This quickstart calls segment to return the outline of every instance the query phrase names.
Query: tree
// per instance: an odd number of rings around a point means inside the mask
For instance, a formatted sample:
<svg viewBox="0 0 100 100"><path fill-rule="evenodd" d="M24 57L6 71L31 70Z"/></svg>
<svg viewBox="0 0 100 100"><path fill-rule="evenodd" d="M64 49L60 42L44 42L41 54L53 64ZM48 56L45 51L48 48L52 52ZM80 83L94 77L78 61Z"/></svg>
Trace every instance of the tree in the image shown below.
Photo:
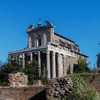
<svg viewBox="0 0 100 100"><path fill-rule="evenodd" d="M8 75L9 73L24 72L27 76L28 74L28 81L29 85L32 85L34 82L34 80L40 80L45 84L46 83L47 75L45 65L43 65L41 66L42 70L41 71L41 75L39 75L38 63L35 61L31 63L26 63L25 67L23 68L21 59L20 61L16 59L14 59L12 60L7 63L2 64L0 68L0 85L8 85Z"/></svg>
<svg viewBox="0 0 100 100"><path fill-rule="evenodd" d="M89 71L89 68L87 67L87 63L85 59L79 58L78 62L75 66L74 64L74 68L73 72L76 73L84 72Z"/></svg>
<svg viewBox="0 0 100 100"><path fill-rule="evenodd" d="M0 68L0 85L8 85L8 75L9 73L22 72L23 70L22 69L22 65L17 62L19 61L13 60L11 64L10 62L2 64Z"/></svg>
<svg viewBox="0 0 100 100"><path fill-rule="evenodd" d="M28 81L29 85L32 85L34 82L34 80L39 80L39 76L38 65L36 61L34 62L33 62L29 64L27 63L24 69L23 68L23 72L27 75L28 75Z"/></svg>
<svg viewBox="0 0 100 100"><path fill-rule="evenodd" d="M2 61L0 61L0 68L2 64Z"/></svg>

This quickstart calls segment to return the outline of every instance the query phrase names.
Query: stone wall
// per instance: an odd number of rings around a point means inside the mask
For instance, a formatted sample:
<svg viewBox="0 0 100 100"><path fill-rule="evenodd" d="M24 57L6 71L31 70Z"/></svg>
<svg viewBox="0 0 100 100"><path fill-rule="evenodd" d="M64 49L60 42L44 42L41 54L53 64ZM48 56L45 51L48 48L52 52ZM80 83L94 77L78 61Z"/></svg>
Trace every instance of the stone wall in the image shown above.
<svg viewBox="0 0 100 100"><path fill-rule="evenodd" d="M68 97L70 93L69 87L73 85L71 84L73 84L71 79L68 75L67 77L52 79L51 79L47 81L46 92L46 96L47 100L52 100L52 98L56 100L66 97ZM100 73L93 73L95 74L91 74L85 75L83 76L85 80L93 86L94 86L94 87L99 94L100 97Z"/></svg>
<svg viewBox="0 0 100 100"><path fill-rule="evenodd" d="M57 99L55 100L57 100L62 98L66 96L70 93L69 88L72 84L72 81L70 77L69 76L67 77L53 79L51 79L47 81L46 92L46 96L47 100Z"/></svg>
<svg viewBox="0 0 100 100"><path fill-rule="evenodd" d="M10 87L0 87L0 100L46 100L45 95L45 87L40 87L38 86L34 87L36 86L32 87L22 87L18 88Z"/></svg>
<svg viewBox="0 0 100 100"><path fill-rule="evenodd" d="M9 85L12 87L22 87L27 86L28 82L28 76L21 72L16 72L18 73L11 73L8 75Z"/></svg>
<svg viewBox="0 0 100 100"><path fill-rule="evenodd" d="M47 82L46 88L45 86L38 86L22 87L0 87L0 100L52 100L52 98L57 100L68 96L70 92L69 87L72 86L72 81L70 77L68 76L61 78L49 79ZM86 81L87 81L94 86L99 94L100 94L100 75L99 73L97 74L93 74L85 75L84 77Z"/></svg>

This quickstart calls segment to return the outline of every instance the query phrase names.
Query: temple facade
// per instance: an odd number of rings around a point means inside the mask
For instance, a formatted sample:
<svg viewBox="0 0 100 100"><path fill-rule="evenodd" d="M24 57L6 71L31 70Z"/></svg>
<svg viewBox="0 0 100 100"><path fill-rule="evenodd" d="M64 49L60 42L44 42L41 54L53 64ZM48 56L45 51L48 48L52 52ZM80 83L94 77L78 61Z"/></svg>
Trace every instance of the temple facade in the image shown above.
<svg viewBox="0 0 100 100"><path fill-rule="evenodd" d="M38 27L35 28L33 24L29 26L28 30L27 28L28 38L28 47L24 49L15 51L12 51L8 53L9 59L11 59L15 56L19 58L22 58L23 67L25 67L25 64L28 62L37 61L38 63L39 72L41 73L41 67L43 63L46 67L47 73L48 78L53 78L67 76L65 75L73 73L73 68L75 64L77 64L78 59L81 58L86 59L87 62L87 56L80 53L80 50L77 44L75 44L75 42L59 34L54 31L55 27L53 24L47 21L45 26L40 23L39 22Z"/></svg>

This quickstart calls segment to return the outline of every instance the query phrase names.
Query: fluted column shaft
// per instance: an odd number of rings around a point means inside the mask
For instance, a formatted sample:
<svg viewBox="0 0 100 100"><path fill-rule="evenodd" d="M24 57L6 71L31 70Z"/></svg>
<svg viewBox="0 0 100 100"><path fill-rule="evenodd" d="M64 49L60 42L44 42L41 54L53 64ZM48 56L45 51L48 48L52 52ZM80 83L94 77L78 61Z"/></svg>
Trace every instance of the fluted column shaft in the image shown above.
<svg viewBox="0 0 100 100"><path fill-rule="evenodd" d="M63 64L62 59L62 55L58 53L58 77L63 77Z"/></svg>
<svg viewBox="0 0 100 100"><path fill-rule="evenodd" d="M58 69L58 77L60 77L60 54L58 52L58 58L57 56L58 61L57 59L58 63L57 61Z"/></svg>
<svg viewBox="0 0 100 100"><path fill-rule="evenodd" d="M63 58L64 62L63 60L64 66L64 70L63 68L64 76L68 75L67 74L66 69L67 68L66 63L66 55L63 55Z"/></svg>
<svg viewBox="0 0 100 100"><path fill-rule="evenodd" d="M25 67L25 54L23 52L22 56L23 68Z"/></svg>
<svg viewBox="0 0 100 100"><path fill-rule="evenodd" d="M30 56L30 61L33 62L33 53L31 51Z"/></svg>
<svg viewBox="0 0 100 100"><path fill-rule="evenodd" d="M38 51L38 63L39 73L39 77L41 74L41 60L40 51Z"/></svg>
<svg viewBox="0 0 100 100"><path fill-rule="evenodd" d="M47 71L47 75L49 79L50 77L50 51L47 51L46 53L47 63L46 61Z"/></svg>
<svg viewBox="0 0 100 100"><path fill-rule="evenodd" d="M57 77L56 76L56 72L55 59L55 52L53 50L52 55L52 64L53 74L53 78Z"/></svg>

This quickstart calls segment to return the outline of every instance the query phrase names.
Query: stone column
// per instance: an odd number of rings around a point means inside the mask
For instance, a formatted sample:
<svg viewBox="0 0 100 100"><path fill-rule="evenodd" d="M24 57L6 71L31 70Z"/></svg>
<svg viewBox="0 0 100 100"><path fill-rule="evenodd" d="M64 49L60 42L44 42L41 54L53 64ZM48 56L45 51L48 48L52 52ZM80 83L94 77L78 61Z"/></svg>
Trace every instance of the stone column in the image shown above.
<svg viewBox="0 0 100 100"><path fill-rule="evenodd" d="M38 63L39 73L39 77L41 74L41 58L40 51L38 51Z"/></svg>
<svg viewBox="0 0 100 100"><path fill-rule="evenodd" d="M47 62L46 60L47 71L47 75L49 79L50 77L50 51L47 50L46 54L46 58Z"/></svg>
<svg viewBox="0 0 100 100"><path fill-rule="evenodd" d="M32 63L33 59L33 53L31 51L30 56L30 60Z"/></svg>
<svg viewBox="0 0 100 100"><path fill-rule="evenodd" d="M75 61L73 57L70 57L70 74L73 74L73 67L75 63ZM77 65L77 62L76 63Z"/></svg>
<svg viewBox="0 0 100 100"><path fill-rule="evenodd" d="M73 63L70 63L70 74L73 74Z"/></svg>
<svg viewBox="0 0 100 100"><path fill-rule="evenodd" d="M66 70L67 69L66 62L67 64L66 59L66 55L63 55L63 62L64 64L63 69L63 73L65 77L67 75Z"/></svg>
<svg viewBox="0 0 100 100"><path fill-rule="evenodd" d="M63 77L63 68L62 59L62 55L58 53L58 77Z"/></svg>
<svg viewBox="0 0 100 100"><path fill-rule="evenodd" d="M55 52L53 50L52 55L52 64L53 74L53 78L56 78L56 72L55 59Z"/></svg>
<svg viewBox="0 0 100 100"><path fill-rule="evenodd" d="M25 66L25 54L23 52L22 57L23 69Z"/></svg>
<svg viewBox="0 0 100 100"><path fill-rule="evenodd" d="M58 52L57 60L58 58L57 62L58 61L57 63L58 67L58 77L60 77L60 54Z"/></svg>
<svg viewBox="0 0 100 100"><path fill-rule="evenodd" d="M63 77L63 55L59 55L61 56L60 65L61 63L60 70L60 77Z"/></svg>

